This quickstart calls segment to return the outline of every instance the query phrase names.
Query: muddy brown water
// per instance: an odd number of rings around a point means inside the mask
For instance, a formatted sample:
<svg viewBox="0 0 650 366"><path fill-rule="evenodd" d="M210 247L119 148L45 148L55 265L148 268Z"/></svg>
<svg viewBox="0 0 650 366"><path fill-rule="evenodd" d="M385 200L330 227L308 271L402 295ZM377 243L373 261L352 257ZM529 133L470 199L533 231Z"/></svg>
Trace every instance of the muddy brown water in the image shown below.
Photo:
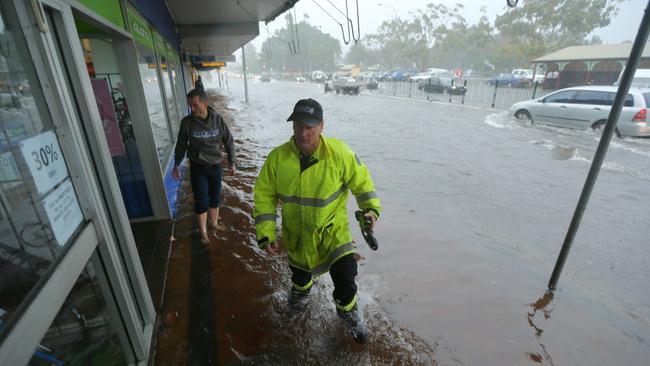
<svg viewBox="0 0 650 366"><path fill-rule="evenodd" d="M544 291L599 138L594 132L520 125L498 110L394 98L365 93L359 96L325 95L317 85L286 82L250 83L252 104L244 105L241 80L232 80L220 104L236 137L240 166L237 177L224 177L222 221L226 228L215 233L210 247L203 246L192 236L193 224L191 195L186 181L179 202L175 245L170 262L165 309L168 321L161 327L156 364L163 364L440 365L646 365L650 355L649 225L650 140L625 139L613 141L558 288L554 295ZM255 248L251 187L269 149L289 139L291 127L285 120L297 98L316 97L325 109L325 134L345 140L369 166L385 210L376 228L381 247L376 253L366 247L357 229L354 233L362 259L358 279L361 308L372 335L368 345L358 346L344 334L331 301L332 284L327 275L319 280L304 314L292 315L285 310L289 278L285 257L269 257Z"/></svg>

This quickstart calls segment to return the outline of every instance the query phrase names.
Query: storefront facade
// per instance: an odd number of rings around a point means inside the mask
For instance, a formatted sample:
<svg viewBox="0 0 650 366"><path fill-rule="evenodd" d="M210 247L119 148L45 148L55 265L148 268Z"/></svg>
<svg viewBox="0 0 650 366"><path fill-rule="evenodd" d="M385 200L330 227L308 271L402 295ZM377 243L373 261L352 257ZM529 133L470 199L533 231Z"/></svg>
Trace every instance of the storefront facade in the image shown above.
<svg viewBox="0 0 650 366"><path fill-rule="evenodd" d="M130 3L117 1L7 0L0 5L0 158L0 198L2 205L0 215L0 365L67 364L82 360L90 364L136 364L146 361L150 350L155 314L130 227L132 221L171 218L170 191L176 188L165 184L180 118L187 113L184 101L186 89L179 52L148 23Z"/></svg>

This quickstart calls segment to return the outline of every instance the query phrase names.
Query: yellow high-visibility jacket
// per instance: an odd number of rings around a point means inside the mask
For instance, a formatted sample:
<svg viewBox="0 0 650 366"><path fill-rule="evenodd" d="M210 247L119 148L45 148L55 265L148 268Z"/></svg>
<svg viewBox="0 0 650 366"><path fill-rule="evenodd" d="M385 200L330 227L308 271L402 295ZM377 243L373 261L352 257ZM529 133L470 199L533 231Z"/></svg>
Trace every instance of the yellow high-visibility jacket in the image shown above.
<svg viewBox="0 0 650 366"><path fill-rule="evenodd" d="M271 151L256 181L254 189L254 216L256 224L256 236L261 246L276 241L276 212L278 200L281 204L282 220L282 246L287 251L291 265L309 272L316 276L325 273L336 260L354 251L346 207L348 189L353 193L360 208L372 210L379 214L381 207L368 169L346 144L341 141L321 135L319 145L312 157L316 162L301 173L300 154L293 138Z"/></svg>

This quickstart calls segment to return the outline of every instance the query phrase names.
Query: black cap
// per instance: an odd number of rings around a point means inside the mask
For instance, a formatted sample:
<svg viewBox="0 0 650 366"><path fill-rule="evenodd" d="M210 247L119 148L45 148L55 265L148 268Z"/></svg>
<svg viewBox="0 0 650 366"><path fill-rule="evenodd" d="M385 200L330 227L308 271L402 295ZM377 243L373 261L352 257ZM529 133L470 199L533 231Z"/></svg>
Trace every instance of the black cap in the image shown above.
<svg viewBox="0 0 650 366"><path fill-rule="evenodd" d="M302 99L297 102L294 108L292 113L286 121L299 121L306 124L311 127L315 126L323 120L323 110L320 104L316 101L310 98L311 99Z"/></svg>

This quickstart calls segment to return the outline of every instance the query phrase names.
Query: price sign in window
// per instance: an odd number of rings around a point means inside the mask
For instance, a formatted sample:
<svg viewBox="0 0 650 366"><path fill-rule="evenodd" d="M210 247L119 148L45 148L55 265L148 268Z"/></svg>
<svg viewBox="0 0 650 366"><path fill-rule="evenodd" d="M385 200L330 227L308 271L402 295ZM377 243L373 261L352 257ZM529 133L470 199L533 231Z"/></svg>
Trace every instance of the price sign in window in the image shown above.
<svg viewBox="0 0 650 366"><path fill-rule="evenodd" d="M67 168L64 161L61 156L60 148L54 132L50 130L39 135L21 141L20 145L23 156L29 168L39 193L44 194L68 176Z"/></svg>

